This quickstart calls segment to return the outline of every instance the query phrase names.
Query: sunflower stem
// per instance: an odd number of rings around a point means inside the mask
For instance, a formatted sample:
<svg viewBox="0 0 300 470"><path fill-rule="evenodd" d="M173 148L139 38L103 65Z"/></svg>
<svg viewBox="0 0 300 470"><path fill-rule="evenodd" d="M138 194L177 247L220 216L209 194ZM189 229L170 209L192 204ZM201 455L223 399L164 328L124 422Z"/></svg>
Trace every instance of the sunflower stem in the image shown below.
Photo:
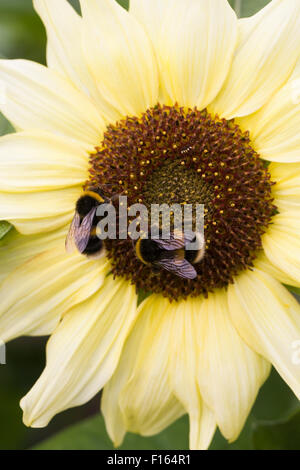
<svg viewBox="0 0 300 470"><path fill-rule="evenodd" d="M235 4L234 8L236 13L238 17L241 17L242 4L242 0L235 0Z"/></svg>

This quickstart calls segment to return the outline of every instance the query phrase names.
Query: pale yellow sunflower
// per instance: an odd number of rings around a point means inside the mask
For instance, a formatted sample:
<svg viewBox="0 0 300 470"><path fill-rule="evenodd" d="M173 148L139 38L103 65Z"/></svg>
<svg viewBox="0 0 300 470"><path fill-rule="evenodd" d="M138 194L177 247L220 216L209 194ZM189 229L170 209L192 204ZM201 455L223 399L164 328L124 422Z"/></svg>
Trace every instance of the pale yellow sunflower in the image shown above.
<svg viewBox="0 0 300 470"><path fill-rule="evenodd" d="M6 342L20 335L49 335L46 369L28 394L21 401L26 426L45 427L56 413L89 401L103 386L102 410L110 437L118 447L127 430L147 436L158 433L186 412L190 418L190 448L208 448L217 426L229 441L237 439L259 391L268 376L272 364L298 397L300 397L300 365L293 358L294 346L300 338L300 306L283 284L300 287L300 66L300 0L274 0L255 16L239 21L226 0L131 0L129 13L112 0L81 0L82 17L64 0L34 0L34 5L48 30L47 67L24 60L0 60L0 78L6 97L0 108L19 132L0 139L0 219L10 221L17 229L1 246L0 338ZM136 257L131 241L107 242L107 257L96 261L79 254L65 254L65 239L78 199L87 180L112 191L126 192L130 201L206 203L206 255L197 266L197 279L188 281L142 264ZM139 290L151 295L138 306Z"/></svg>

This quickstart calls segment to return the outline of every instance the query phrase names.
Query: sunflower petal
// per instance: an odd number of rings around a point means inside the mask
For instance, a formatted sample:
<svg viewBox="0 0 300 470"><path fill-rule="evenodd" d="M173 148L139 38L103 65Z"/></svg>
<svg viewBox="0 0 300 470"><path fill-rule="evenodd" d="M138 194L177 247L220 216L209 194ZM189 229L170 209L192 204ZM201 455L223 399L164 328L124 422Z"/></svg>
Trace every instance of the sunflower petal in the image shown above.
<svg viewBox="0 0 300 470"><path fill-rule="evenodd" d="M21 192L40 191L64 188L71 186L82 185L88 178L88 153L82 148L71 140L50 134L46 133L23 132L5 136L0 139L0 190L10 192Z"/></svg>
<svg viewBox="0 0 300 470"><path fill-rule="evenodd" d="M56 247L37 256L26 262L10 273L0 286L0 293L2 300L0 310L0 336L5 342L21 335L31 335L35 336L51 334L58 323L62 314L72 307L84 301L100 288L103 283L108 267L105 260L101 262L91 261L80 255L67 256L64 249L64 237L56 243Z"/></svg>
<svg viewBox="0 0 300 470"><path fill-rule="evenodd" d="M97 145L101 140L101 133L104 129L104 122L91 101L81 93L67 80L55 72L39 64L24 60L0 60L0 82L3 86L5 93L5 99L0 104L1 112L20 129L27 130L43 130L70 137L88 144Z"/></svg>
<svg viewBox="0 0 300 470"><path fill-rule="evenodd" d="M194 329L196 330L197 346L199 353L198 378L201 395L207 406L214 411L216 421L223 435L231 442L237 439L243 427L260 388L269 375L270 365L247 346L237 333L231 321L227 301L227 294L220 290L206 300L194 300Z"/></svg>
<svg viewBox="0 0 300 470"><path fill-rule="evenodd" d="M162 30L166 17L171 15L170 14L172 6L176 6L177 0L131 0L130 2L129 11L140 23L145 29L150 37L155 49L157 48L157 41Z"/></svg>
<svg viewBox="0 0 300 470"><path fill-rule="evenodd" d="M0 193L0 220L6 220L13 224L21 233L25 234L36 233L39 231L44 232L53 230L67 224L71 219L74 212L76 201L82 192L82 188L79 186L59 190L25 193ZM35 224L36 221L40 221L40 226ZM26 229L21 229L23 225Z"/></svg>
<svg viewBox="0 0 300 470"><path fill-rule="evenodd" d="M273 217L273 222L268 231L263 237L263 247L266 255L272 264L282 271L288 276L295 281L290 284L299 284L300 280L300 241L299 237L300 225L299 211L286 211Z"/></svg>
<svg viewBox="0 0 300 470"><path fill-rule="evenodd" d="M169 105L177 102L181 105L203 109L214 99L220 90L226 78L229 71L237 38L237 17L226 0L187 0L183 2L179 0L172 1L150 0L131 0L130 5L130 12L143 24L150 36L155 48L159 64L162 85Z"/></svg>
<svg viewBox="0 0 300 470"><path fill-rule="evenodd" d="M64 214L51 217L31 219L10 219L11 224L22 234L24 235L41 234L53 231L70 224L74 215L74 206L72 211L68 212ZM0 195L0 201L1 199L1 193Z"/></svg>
<svg viewBox="0 0 300 470"><path fill-rule="evenodd" d="M34 0L34 6L44 23L47 31L48 44L47 45L47 62L49 67L58 72L73 83L78 89L89 96L96 103L98 108L105 119L109 121L114 121L120 117L119 113L103 99L98 90L85 60L82 45L83 28L82 23L82 19L66 0Z"/></svg>
<svg viewBox="0 0 300 470"><path fill-rule="evenodd" d="M107 429L115 445L120 445L127 430L145 435L156 434L165 428L188 410L190 417L190 442L191 448L208 448L215 430L215 421L213 415L202 402L196 382L196 377L192 362L196 359L195 351L187 347L185 340L181 340L177 327L185 322L185 314L190 315L187 309L182 310L181 303L177 307L161 296L153 295L141 304L138 313L139 317L125 345L121 360L117 369L111 380L104 389L102 404L102 409L106 422ZM188 317L186 318L187 330L191 334ZM184 360L188 360L188 371L183 365ZM175 321L174 315L178 315L179 320ZM176 338L172 337L176 331ZM189 340L188 334L185 339Z"/></svg>
<svg viewBox="0 0 300 470"><path fill-rule="evenodd" d="M166 301L160 298L158 303L147 301L142 304L139 309L139 320L135 325L123 352L120 363L111 381L104 392L102 408L107 424L107 428L116 444L120 444L118 437L119 432L114 429L113 424L118 421L114 416L113 406L118 407L118 400L125 428L130 431L144 435L151 435L156 434L166 427L183 414L184 411L170 389L168 382L168 362L170 331L170 316L166 310L163 318L158 315L157 308L167 307ZM146 307L146 314L142 313ZM115 392L117 387L119 394ZM111 404L114 399L114 405Z"/></svg>
<svg viewBox="0 0 300 470"><path fill-rule="evenodd" d="M19 233L15 230L11 230L9 234L0 242L0 257L1 261L0 266L0 282L12 271L37 255L56 247L58 239L59 240L65 239L69 227L63 227L57 230L43 234L25 236Z"/></svg>
<svg viewBox="0 0 300 470"><path fill-rule="evenodd" d="M277 182L273 189L273 192L275 200L275 204L280 211L291 210L300 210L300 163L289 164L273 163L269 165L269 172L270 172L272 181Z"/></svg>
<svg viewBox="0 0 300 470"><path fill-rule="evenodd" d="M242 118L237 121L243 129L250 131L251 138L257 150L262 158L273 162L289 163L300 162L300 138L299 134L300 118L300 106L299 97L295 95L296 91L293 87L294 82L290 80L286 85L279 90L271 100L256 113L248 117Z"/></svg>
<svg viewBox="0 0 300 470"><path fill-rule="evenodd" d="M294 346L299 345L300 331L300 306L294 297L277 281L267 274L256 269L252 272L246 272L237 278L235 284L229 287L228 298L232 320L238 331L251 348L271 362L296 395L300 399L300 371L299 362L295 356L297 352Z"/></svg>
<svg viewBox="0 0 300 470"><path fill-rule="evenodd" d="M85 54L90 68L102 96L123 115L136 115L155 105L158 99L158 80L157 67L153 51L148 37L138 22L113 0L81 0L84 29L84 44Z"/></svg>
<svg viewBox="0 0 300 470"><path fill-rule="evenodd" d="M256 259L254 264L256 268L268 274L276 279L280 282L286 285L291 286L293 285L297 287L300 287L300 282L296 282L294 278L293 280L289 275L278 268L278 267L271 263L271 261L266 257L265 253L261 253L257 259Z"/></svg>
<svg viewBox="0 0 300 470"><path fill-rule="evenodd" d="M213 411L208 408L201 398L199 387L197 381L197 376L199 365L199 356L202 352L198 349L197 338L197 331L198 312L194 307L194 301L185 301L172 306L172 327L171 334L172 342L171 344L172 352L170 356L170 382L175 394L189 414L190 424L190 449L208 449L216 429L216 420Z"/></svg>
<svg viewBox="0 0 300 470"><path fill-rule="evenodd" d="M36 427L45 427L54 415L68 408L80 405L90 400L104 385L110 378L118 362L124 342L136 314L136 307L137 299L134 287L122 280L116 281L110 276L105 282L102 288L92 297L84 303L74 308L67 313L49 341L47 348L47 361L46 368L37 382L31 390L21 401L21 406L24 412L24 423L29 426Z"/></svg>
<svg viewBox="0 0 300 470"><path fill-rule="evenodd" d="M222 90L210 108L214 112L227 119L249 115L261 108L288 79L293 71L300 54L300 4L298 0L273 0L263 9L252 17L239 20L240 37L239 42L228 78Z"/></svg>

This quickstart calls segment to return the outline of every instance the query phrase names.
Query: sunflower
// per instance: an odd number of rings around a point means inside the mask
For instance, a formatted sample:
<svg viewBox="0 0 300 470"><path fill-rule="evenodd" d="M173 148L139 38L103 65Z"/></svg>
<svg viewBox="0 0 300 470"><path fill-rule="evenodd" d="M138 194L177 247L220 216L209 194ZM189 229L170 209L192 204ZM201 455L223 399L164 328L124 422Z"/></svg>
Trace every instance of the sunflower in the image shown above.
<svg viewBox="0 0 300 470"><path fill-rule="evenodd" d="M49 335L46 366L40 378L21 402L26 426L45 427L54 416L65 409L83 404L104 387L101 406L109 435L117 447L128 431L148 436L159 432L185 413L189 415L191 449L208 448L217 426L230 442L238 438L260 388L274 366L296 395L300 398L300 367L293 359L294 346L300 337L300 307L284 285L300 287L300 133L300 103L298 89L300 74L300 0L274 0L254 16L239 21L226 0L131 0L128 13L113 0L81 0L82 17L77 14L66 0L34 0L34 5L46 27L48 39L47 67L25 60L0 60L0 79L6 93L0 109L19 131L0 139L0 218L13 224L16 230L7 238L1 248L1 277L0 338L6 342L21 335ZM108 240L105 259L92 260L80 254L65 253L65 240L77 201L87 183L105 188L108 196L124 192L130 202L205 204L205 258L196 266L197 279L186 280L166 271L157 271L137 260L130 240Z"/></svg>

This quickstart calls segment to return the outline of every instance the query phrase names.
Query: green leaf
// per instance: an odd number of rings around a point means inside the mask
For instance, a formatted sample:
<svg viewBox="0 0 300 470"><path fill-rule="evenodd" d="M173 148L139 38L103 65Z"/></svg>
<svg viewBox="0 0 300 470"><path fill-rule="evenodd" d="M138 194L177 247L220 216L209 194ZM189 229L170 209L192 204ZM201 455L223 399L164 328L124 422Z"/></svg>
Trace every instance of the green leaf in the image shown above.
<svg viewBox="0 0 300 470"><path fill-rule="evenodd" d="M294 394L276 371L272 369L271 375L260 391L258 397L250 415L238 439L230 445L218 430L210 448L213 450L249 450L254 449L254 433L261 423L277 423L285 420L299 409L299 402Z"/></svg>
<svg viewBox="0 0 300 470"><path fill-rule="evenodd" d="M298 288L294 286L286 286L288 290L297 295L300 296L300 288Z"/></svg>
<svg viewBox="0 0 300 470"><path fill-rule="evenodd" d="M251 414L248 419L239 437L236 441L231 444L224 438L219 430L217 430L216 434L210 447L210 450L252 450L253 446L252 445L252 435L255 419Z"/></svg>
<svg viewBox="0 0 300 470"><path fill-rule="evenodd" d="M39 444L32 449L36 450L115 450L106 432L103 417L97 416L84 421L79 424L70 427L47 440ZM142 437L134 434L128 433L123 444L118 450L188 450L188 444L189 428L188 419L186 415L161 433L151 437ZM235 443L229 444L224 438L218 430L210 449L213 450L247 450L252 449L252 433L254 425L254 420L250 417L239 438Z"/></svg>
<svg viewBox="0 0 300 470"><path fill-rule="evenodd" d="M247 17L252 15L256 13L270 2L272 0L229 0L229 1L231 5L235 10L239 16L243 17Z"/></svg>
<svg viewBox="0 0 300 470"><path fill-rule="evenodd" d="M108 436L105 428L104 419L100 416L96 416L71 427L34 447L35 450L115 450ZM128 433L123 444L119 450L188 450L188 421L187 417L183 417L163 432L153 437L143 437Z"/></svg>
<svg viewBox="0 0 300 470"><path fill-rule="evenodd" d="M13 132L14 132L14 130L10 123L6 120L2 114L0 112L0 136ZM2 240L8 233L11 229L12 227L9 223L4 221L0 221L0 240Z"/></svg>
<svg viewBox="0 0 300 470"><path fill-rule="evenodd" d="M139 305L151 295L151 293L146 292L142 290L139 290L138 293L138 305Z"/></svg>
<svg viewBox="0 0 300 470"><path fill-rule="evenodd" d="M0 240L4 238L6 234L10 231L12 227L9 223L4 221L0 221Z"/></svg>
<svg viewBox="0 0 300 470"><path fill-rule="evenodd" d="M2 114L0 112L0 136L3 135L13 132L14 130L10 123L6 120ZM12 227L8 222L4 221L0 221L0 240L2 240L8 233L11 229Z"/></svg>
<svg viewBox="0 0 300 470"><path fill-rule="evenodd" d="M300 411L295 413L287 420L275 423L270 422L260 423L256 425L253 434L253 438L254 448L257 450L300 450Z"/></svg>
<svg viewBox="0 0 300 470"><path fill-rule="evenodd" d="M71 4L75 9L76 11L80 13L80 4L79 0L69 0L69 4L70 2Z"/></svg>
<svg viewBox="0 0 300 470"><path fill-rule="evenodd" d="M33 8L32 4L32 0L1 0L0 5L0 54L8 58L25 58L45 63L46 34L42 22Z"/></svg>
<svg viewBox="0 0 300 470"><path fill-rule="evenodd" d="M256 13L268 4L271 0L240 0L242 1L241 14L242 17L247 17L252 15Z"/></svg>
<svg viewBox="0 0 300 470"><path fill-rule="evenodd" d="M252 415L256 421L278 421L287 419L297 408L299 404L298 399L285 382L276 371L274 368L273 368L270 376L261 389L258 396L252 411Z"/></svg>
<svg viewBox="0 0 300 470"><path fill-rule="evenodd" d="M14 128L13 127L5 117L0 113L0 136L14 132Z"/></svg>
<svg viewBox="0 0 300 470"><path fill-rule="evenodd" d="M129 10L129 0L117 0L117 2L127 10Z"/></svg>

